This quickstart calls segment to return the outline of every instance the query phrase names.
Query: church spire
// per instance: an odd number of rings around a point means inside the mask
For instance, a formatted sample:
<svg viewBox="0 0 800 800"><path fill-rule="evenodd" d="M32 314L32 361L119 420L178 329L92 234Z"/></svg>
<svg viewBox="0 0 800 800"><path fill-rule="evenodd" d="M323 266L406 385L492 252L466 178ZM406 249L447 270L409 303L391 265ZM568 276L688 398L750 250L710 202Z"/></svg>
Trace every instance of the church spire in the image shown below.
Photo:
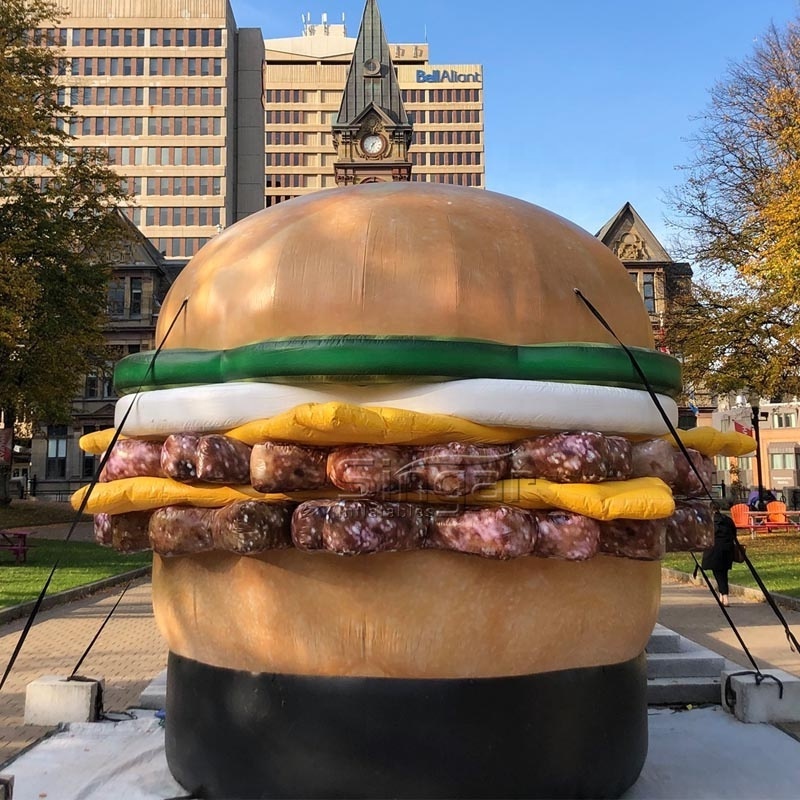
<svg viewBox="0 0 800 800"><path fill-rule="evenodd" d="M411 163L408 153L413 133L412 126L403 104L398 78L392 60L376 0L367 0L347 78L338 115L332 126L333 138L338 155L334 167L336 183L340 185L379 181L410 181Z"/></svg>
<svg viewBox="0 0 800 800"><path fill-rule="evenodd" d="M396 124L411 126L403 104L397 78L376 0L367 0L358 35L339 112L333 127L350 125L361 112L370 104L380 109Z"/></svg>

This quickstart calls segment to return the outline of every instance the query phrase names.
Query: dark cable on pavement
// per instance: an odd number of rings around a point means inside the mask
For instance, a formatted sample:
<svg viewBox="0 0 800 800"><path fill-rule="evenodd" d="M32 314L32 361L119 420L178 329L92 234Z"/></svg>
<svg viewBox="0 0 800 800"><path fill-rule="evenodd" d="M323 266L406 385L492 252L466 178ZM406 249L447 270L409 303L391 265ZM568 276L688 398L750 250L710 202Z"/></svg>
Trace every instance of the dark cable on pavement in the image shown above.
<svg viewBox="0 0 800 800"><path fill-rule="evenodd" d="M140 392L154 369L156 360L175 325L188 304L188 296L181 304L167 330L153 354L141 382L134 395L134 399L130 404L115 431L106 450L97 467L79 506L64 541L69 541L86 508L89 499L109 458L114 446L118 440L135 403L135 398ZM0 691L4 686L6 681L14 665L36 617L38 614L54 574L61 560L56 560L36 600L5 669L4 673L0 682Z"/></svg>

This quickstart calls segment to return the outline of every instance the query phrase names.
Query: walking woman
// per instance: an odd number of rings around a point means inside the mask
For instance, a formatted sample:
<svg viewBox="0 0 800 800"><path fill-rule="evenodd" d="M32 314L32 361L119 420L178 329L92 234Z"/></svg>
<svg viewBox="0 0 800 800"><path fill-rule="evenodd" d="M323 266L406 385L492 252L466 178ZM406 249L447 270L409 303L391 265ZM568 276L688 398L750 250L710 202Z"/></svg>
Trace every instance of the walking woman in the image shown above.
<svg viewBox="0 0 800 800"><path fill-rule="evenodd" d="M737 529L732 519L728 516L722 514L719 509L715 507L714 520L714 542L712 546L703 552L702 565L704 570L709 569L713 572L717 585L720 600L723 606L729 606L729 590L728 573L733 563Z"/></svg>

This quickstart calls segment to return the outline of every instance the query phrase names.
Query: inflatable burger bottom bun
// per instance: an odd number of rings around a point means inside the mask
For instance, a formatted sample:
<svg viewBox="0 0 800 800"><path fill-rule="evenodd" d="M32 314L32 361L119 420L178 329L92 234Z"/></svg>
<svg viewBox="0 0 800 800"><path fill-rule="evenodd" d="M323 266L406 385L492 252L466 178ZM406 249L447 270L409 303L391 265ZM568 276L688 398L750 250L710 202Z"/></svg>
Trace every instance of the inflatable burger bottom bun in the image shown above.
<svg viewBox="0 0 800 800"><path fill-rule="evenodd" d="M513 676L620 663L641 654L656 621L660 590L660 563L602 556L580 563L530 557L501 562L457 553L430 551L399 552L350 557L283 549L258 556L211 553L172 559L154 556L153 601L157 624L173 653L211 665L238 670L320 676L360 676L410 678L464 678Z"/></svg>
<svg viewBox="0 0 800 800"><path fill-rule="evenodd" d="M173 776L194 796L208 798L394 797L399 798L616 798L637 780L647 753L646 659L642 652L657 615L660 563L601 556L579 563L529 557L501 562L456 553L417 551L351 557L286 550L263 556L208 554L167 559L155 555L153 591L157 623L170 644L166 714L166 757Z"/></svg>

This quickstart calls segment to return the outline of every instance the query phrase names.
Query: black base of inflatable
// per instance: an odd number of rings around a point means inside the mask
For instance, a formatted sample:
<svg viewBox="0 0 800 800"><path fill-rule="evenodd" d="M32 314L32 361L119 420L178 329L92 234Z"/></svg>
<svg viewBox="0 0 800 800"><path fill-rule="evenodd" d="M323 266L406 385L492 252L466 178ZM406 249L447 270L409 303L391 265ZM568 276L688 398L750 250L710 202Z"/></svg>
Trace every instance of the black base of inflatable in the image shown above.
<svg viewBox="0 0 800 800"><path fill-rule="evenodd" d="M647 754L646 665L644 655L620 664L516 677L477 679L404 679L320 677L245 672L219 668L169 654L166 720L166 754L173 776L197 798L617 798L637 779Z"/></svg>

